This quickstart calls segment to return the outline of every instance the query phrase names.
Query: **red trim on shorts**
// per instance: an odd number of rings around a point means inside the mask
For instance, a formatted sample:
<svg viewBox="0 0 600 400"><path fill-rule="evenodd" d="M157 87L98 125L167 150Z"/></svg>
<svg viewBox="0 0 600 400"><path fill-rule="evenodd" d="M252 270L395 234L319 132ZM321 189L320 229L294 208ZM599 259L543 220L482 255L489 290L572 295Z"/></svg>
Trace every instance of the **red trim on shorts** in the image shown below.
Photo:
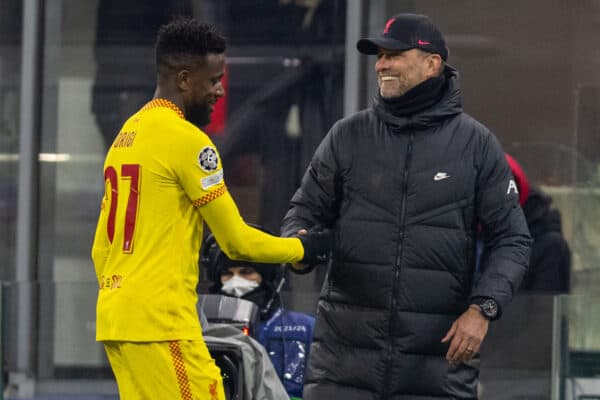
<svg viewBox="0 0 600 400"><path fill-rule="evenodd" d="M183 358L179 344L179 342L172 341L168 343L172 357L172 359L176 374L182 400L193 400L193 398L185 365L185 362Z"/></svg>

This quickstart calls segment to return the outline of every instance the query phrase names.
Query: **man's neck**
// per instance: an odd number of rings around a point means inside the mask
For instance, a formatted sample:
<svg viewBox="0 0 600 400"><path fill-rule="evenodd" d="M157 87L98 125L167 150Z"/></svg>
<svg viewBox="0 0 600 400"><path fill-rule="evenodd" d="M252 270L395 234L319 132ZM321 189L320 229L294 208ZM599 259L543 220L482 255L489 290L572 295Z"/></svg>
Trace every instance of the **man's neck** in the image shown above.
<svg viewBox="0 0 600 400"><path fill-rule="evenodd" d="M183 100L181 96L177 93L173 93L173 91L167 90L158 85L154 94L153 99L165 99L171 102L177 106L185 115L186 113Z"/></svg>

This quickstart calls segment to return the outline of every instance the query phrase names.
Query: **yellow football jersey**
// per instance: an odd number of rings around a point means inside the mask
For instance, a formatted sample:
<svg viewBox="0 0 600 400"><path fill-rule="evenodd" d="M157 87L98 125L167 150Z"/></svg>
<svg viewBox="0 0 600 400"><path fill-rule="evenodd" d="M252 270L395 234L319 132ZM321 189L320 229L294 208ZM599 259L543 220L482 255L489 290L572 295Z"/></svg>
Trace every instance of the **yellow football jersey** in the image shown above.
<svg viewBox="0 0 600 400"><path fill-rule="evenodd" d="M105 191L92 250L92 255L99 284L96 322L96 339L100 341L153 341L202 339L196 305L197 299L198 261L204 217L224 250L230 257L265 262L295 262L302 259L305 251L297 238L279 238L268 235L245 224L226 189L219 154L209 138L199 129L187 121L179 108L168 100L154 99L127 120L108 152L104 166Z"/></svg>
<svg viewBox="0 0 600 400"><path fill-rule="evenodd" d="M196 207L201 206L222 195L226 190L223 179L223 173L217 151L208 137L185 119L181 111L173 103L156 98L127 120L108 152L104 166L104 175L106 187L94 244L93 255L100 288L97 307L97 340L153 341L181 339L199 339L201 335L196 308L196 287L198 276L198 256L202 238L203 221Z"/></svg>

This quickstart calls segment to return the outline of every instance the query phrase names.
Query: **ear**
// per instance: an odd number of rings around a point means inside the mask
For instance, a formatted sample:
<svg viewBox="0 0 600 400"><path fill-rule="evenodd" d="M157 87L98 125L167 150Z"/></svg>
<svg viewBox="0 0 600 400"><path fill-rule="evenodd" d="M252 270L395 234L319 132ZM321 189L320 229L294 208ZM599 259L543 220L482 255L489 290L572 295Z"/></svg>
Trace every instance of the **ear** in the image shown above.
<svg viewBox="0 0 600 400"><path fill-rule="evenodd" d="M427 77L429 78L437 76L441 73L443 62L441 56L438 54L430 54L427 58Z"/></svg>
<svg viewBox="0 0 600 400"><path fill-rule="evenodd" d="M180 91L185 92L190 91L192 86L190 70L184 69L178 72L176 76L176 84Z"/></svg>

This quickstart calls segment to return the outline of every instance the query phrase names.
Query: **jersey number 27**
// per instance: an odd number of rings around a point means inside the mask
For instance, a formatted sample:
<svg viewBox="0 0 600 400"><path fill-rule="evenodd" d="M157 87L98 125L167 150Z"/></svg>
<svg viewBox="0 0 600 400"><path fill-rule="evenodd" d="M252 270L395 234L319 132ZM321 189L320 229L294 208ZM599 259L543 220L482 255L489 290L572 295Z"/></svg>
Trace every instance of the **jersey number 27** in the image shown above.
<svg viewBox="0 0 600 400"><path fill-rule="evenodd" d="M110 207L107 225L107 232L110 243L112 244L115 233L115 228L119 191L119 182L123 180L130 180L130 186L129 195L126 208L124 224L124 230L123 253L132 253L133 249L133 243L137 213L139 203L141 178L140 176L141 166L138 164L122 164L120 178L116 170L113 166L108 166L104 172L104 177L105 183L108 179L110 186L110 193L106 193L110 196Z"/></svg>

